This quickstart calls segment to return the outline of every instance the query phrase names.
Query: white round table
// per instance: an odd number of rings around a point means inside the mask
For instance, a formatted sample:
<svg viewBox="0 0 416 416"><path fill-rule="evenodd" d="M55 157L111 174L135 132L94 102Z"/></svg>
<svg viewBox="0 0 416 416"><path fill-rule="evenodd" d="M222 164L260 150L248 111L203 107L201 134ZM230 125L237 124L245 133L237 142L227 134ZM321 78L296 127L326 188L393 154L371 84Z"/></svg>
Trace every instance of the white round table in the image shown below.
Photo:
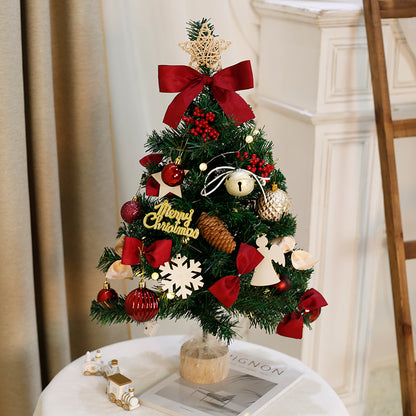
<svg viewBox="0 0 416 416"><path fill-rule="evenodd" d="M82 372L85 357L83 356L71 363L59 372L41 394L33 416L76 416L113 415L162 416L165 414L153 409L142 406L128 413L108 400L106 394L106 379L101 376L84 376ZM241 341L233 341L230 346L230 351L254 355L266 360L288 365L304 372L302 378L260 412L261 416L323 415L340 416L349 415L341 400L329 385L318 375L298 360L274 350L254 344ZM114 359L118 360L121 373L133 381L136 396L140 397L140 394L179 369L179 356L180 346L190 337L174 335L135 339L106 346L100 348L104 363Z"/></svg>

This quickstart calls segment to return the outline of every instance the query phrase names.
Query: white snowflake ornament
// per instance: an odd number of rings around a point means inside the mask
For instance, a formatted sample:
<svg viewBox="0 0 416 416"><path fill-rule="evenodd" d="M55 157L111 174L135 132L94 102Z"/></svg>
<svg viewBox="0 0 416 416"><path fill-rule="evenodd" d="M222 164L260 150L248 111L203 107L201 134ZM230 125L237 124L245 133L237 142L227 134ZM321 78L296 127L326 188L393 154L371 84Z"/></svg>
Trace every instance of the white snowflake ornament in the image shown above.
<svg viewBox="0 0 416 416"><path fill-rule="evenodd" d="M165 279L161 282L163 291L164 289L171 293L175 292L176 296L181 297L184 299L195 290L203 286L202 276L200 275L201 269L201 263L192 259L188 260L186 257L179 254L169 262L164 263L160 268L160 275Z"/></svg>

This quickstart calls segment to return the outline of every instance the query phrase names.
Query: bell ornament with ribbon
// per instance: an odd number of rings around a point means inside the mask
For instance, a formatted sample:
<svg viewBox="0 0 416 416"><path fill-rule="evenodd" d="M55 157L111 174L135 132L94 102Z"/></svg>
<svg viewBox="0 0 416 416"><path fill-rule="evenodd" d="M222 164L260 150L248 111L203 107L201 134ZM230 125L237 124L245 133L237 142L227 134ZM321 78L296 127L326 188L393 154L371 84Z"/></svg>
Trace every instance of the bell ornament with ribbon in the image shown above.
<svg viewBox="0 0 416 416"><path fill-rule="evenodd" d="M224 184L228 193L233 196L240 197L248 195L252 192L254 188L255 182L249 171L242 169L238 169L233 172L227 175L226 179Z"/></svg>

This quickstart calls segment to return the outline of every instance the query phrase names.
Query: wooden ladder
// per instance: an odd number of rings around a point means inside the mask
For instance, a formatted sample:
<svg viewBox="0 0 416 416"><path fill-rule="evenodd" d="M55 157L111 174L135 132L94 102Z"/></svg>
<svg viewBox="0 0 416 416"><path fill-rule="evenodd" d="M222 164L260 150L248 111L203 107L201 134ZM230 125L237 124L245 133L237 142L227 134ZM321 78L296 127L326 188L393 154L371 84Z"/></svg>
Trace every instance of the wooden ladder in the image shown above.
<svg viewBox="0 0 416 416"><path fill-rule="evenodd" d="M396 18L416 17L416 0L363 0L372 83L382 180L386 228L393 298L401 388L403 416L416 416L416 367L414 353L414 348L405 259L416 258L416 241L410 241L404 242L403 236L394 144L394 138L411 137L416 135L416 119L392 120L390 98L383 41L381 19Z"/></svg>

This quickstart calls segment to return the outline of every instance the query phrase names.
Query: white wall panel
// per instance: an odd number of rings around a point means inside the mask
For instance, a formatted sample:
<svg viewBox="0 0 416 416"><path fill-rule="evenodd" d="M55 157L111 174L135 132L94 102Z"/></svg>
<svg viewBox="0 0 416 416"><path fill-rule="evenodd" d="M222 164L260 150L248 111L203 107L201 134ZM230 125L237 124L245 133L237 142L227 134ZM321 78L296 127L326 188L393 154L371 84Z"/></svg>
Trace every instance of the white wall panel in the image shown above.
<svg viewBox="0 0 416 416"><path fill-rule="evenodd" d="M304 331L301 358L324 377L339 393L353 415L362 415L368 370L376 361L391 360L396 354L381 187L366 39L360 5L343 2L332 3L301 1L259 0L254 3L261 16L259 84L256 97L262 122L272 128L272 132L278 139L277 151L287 174L290 195L299 213L301 238L306 237L306 249L320 257L310 284L323 293L329 303L313 326L313 331ZM411 111L407 106L414 100L415 67L403 38L394 21L383 26L386 37L386 53L395 115L403 116ZM409 177L410 165L403 169L409 189L414 183L414 175ZM402 197L405 207L412 198L405 184ZM273 78L271 68L279 64L279 75ZM408 148L408 159L415 154Z"/></svg>

